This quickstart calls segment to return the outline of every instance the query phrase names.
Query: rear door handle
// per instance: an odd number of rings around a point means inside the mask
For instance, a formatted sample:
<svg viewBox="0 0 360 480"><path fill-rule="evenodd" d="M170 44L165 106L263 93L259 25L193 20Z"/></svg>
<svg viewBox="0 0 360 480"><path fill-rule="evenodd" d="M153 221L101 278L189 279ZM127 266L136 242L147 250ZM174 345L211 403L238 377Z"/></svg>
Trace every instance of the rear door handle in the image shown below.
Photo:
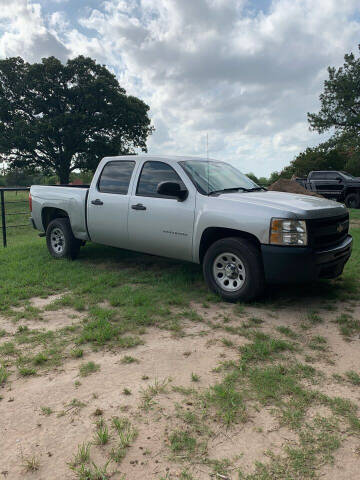
<svg viewBox="0 0 360 480"><path fill-rule="evenodd" d="M95 199L97 200L93 200L90 202L94 205L103 205L103 202L99 199Z"/></svg>
<svg viewBox="0 0 360 480"><path fill-rule="evenodd" d="M135 210L146 210L146 208L143 204L137 203L139 204L132 205L131 208Z"/></svg>

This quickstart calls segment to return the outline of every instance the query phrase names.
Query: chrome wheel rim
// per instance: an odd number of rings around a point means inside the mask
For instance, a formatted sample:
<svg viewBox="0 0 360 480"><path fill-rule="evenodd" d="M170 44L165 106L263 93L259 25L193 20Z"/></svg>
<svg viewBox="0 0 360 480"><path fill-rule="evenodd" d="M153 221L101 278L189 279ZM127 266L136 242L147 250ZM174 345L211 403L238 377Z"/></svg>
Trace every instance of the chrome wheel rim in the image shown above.
<svg viewBox="0 0 360 480"><path fill-rule="evenodd" d="M54 252L58 253L56 254L60 254L64 251L65 245L65 238L64 234L60 228L55 228L51 231L50 238L51 246Z"/></svg>
<svg viewBox="0 0 360 480"><path fill-rule="evenodd" d="M215 281L220 288L229 292L234 292L240 290L244 284L246 277L245 266L238 256L233 253L225 252L216 257L213 263L213 273Z"/></svg>

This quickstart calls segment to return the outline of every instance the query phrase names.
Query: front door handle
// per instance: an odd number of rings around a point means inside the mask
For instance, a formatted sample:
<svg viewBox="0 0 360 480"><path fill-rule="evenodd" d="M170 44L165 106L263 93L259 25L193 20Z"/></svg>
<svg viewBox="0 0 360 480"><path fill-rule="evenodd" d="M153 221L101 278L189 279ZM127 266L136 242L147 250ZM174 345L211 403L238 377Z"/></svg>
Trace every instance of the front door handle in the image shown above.
<svg viewBox="0 0 360 480"><path fill-rule="evenodd" d="M95 199L97 200L93 200L90 202L94 205L103 205L103 202L99 199Z"/></svg>
<svg viewBox="0 0 360 480"><path fill-rule="evenodd" d="M131 208L135 210L146 210L146 208L143 204L137 203L139 204L132 205Z"/></svg>

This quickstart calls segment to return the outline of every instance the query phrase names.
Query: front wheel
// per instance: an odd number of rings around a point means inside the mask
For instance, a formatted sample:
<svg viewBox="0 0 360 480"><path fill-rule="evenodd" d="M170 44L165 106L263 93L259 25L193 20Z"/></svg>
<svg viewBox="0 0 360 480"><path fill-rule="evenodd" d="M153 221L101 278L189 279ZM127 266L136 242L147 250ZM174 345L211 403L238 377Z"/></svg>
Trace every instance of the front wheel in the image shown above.
<svg viewBox="0 0 360 480"><path fill-rule="evenodd" d="M210 246L205 255L203 263L203 271L205 279L210 289L219 294L225 300L230 302L243 301L251 301L262 294L264 287L264 275L261 255L257 247L247 240L242 238L230 237L231 238L220 239Z"/></svg>
<svg viewBox="0 0 360 480"><path fill-rule="evenodd" d="M54 258L59 259L67 258L70 259L75 259L80 251L81 241L75 238L73 234L69 220L66 218L59 218L50 222L46 231L46 241L49 252Z"/></svg>
<svg viewBox="0 0 360 480"><path fill-rule="evenodd" d="M359 206L359 196L355 193L351 193L347 195L345 199L345 203L348 208L358 208Z"/></svg>

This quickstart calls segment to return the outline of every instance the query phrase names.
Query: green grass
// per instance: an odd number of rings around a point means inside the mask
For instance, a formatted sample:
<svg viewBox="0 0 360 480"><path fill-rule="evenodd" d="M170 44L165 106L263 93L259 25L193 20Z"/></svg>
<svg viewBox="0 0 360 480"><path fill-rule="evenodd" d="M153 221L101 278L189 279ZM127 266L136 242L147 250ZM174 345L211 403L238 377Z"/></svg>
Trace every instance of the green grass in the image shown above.
<svg viewBox="0 0 360 480"><path fill-rule="evenodd" d="M6 216L6 224L8 228L7 233L8 246L10 247L21 237L35 236L35 232L30 225L28 220L30 215L29 204L28 202L29 192L24 192L20 191L18 192L5 192L5 209L7 214L12 214ZM15 228L11 227L11 226L20 224L26 225L25 227ZM2 236L1 234L0 244L0 248L2 248ZM25 212L21 214L14 214L18 212Z"/></svg>
<svg viewBox="0 0 360 480"><path fill-rule="evenodd" d="M312 326L327 322L326 310L335 310L335 301L357 300L359 292L360 266L360 228L354 228L354 252L341 278L299 288L290 286L268 287L265 297L251 307L266 309L274 318L283 305L295 309L300 305L315 305L322 314L310 309L302 322L307 331L306 340L296 327L280 326L270 335L261 332L270 325L257 315L249 316L243 304L234 305L217 321L198 315L192 301L206 309L220 301L218 297L207 292L199 266L91 244L82 249L77 261L56 262L48 254L44 241L29 229L11 233L8 250L0 249L0 314L20 325L14 336L0 329L0 337L5 337L0 346L0 386L17 367L20 375L35 375L59 365L69 357L75 363L90 351L114 350L124 365L138 361L134 356L124 354L124 350L143 344L147 327L166 329L176 336L182 336L184 320L200 323L218 333L224 336L221 344L232 349L226 352L237 357L231 360L224 358L215 372L217 381L207 388L197 373L191 373L192 387L175 386L169 389L170 379L153 382L142 389L140 409L132 415L136 422L146 422L149 415L167 422L166 435L168 448L177 462L186 462L179 478L190 480L193 462L209 467L215 475L232 476L234 472L231 459L209 459L206 449L207 442L220 429L231 434L241 428L238 424L251 420L255 412L265 407L284 426L294 431L298 440L285 447L279 456L267 451L267 461L256 465L253 474L238 476L247 480L298 479L315 478L321 465L329 463L343 436L338 424L345 425L347 435L360 435L360 422L356 406L346 399L329 397L318 392L315 387L323 378L312 366L296 362L295 355L311 362L327 349L326 338L310 335ZM138 435L128 418L114 417L107 427L104 420L106 409L103 415L98 414L94 441L98 446L93 447L109 460L120 464ZM29 299L37 296L43 297L60 292L63 296L45 309L52 312L65 307L84 313L73 325L54 331L44 331L27 328L26 320L41 320L41 311L31 306ZM101 467L92 462L89 442L80 445L70 465L76 478L86 480L109 478L108 463ZM360 332L360 323L348 310L335 318L341 332L349 341ZM161 394L170 398L174 391L185 400L176 407L176 427L163 408ZM64 406L63 414L77 414L86 404L75 399ZM78 365L80 375L85 376L97 371L99 366L93 361ZM308 410L326 405L331 413L326 417L308 416ZM132 398L130 389L125 387L118 397L124 409ZM359 386L360 375L352 371L344 373L343 380ZM239 348L239 339L230 334L245 337L249 342ZM50 407L41 407L44 415L52 413ZM360 218L360 211L351 212L352 218ZM15 311L13 307L21 307L23 311Z"/></svg>
<svg viewBox="0 0 360 480"><path fill-rule="evenodd" d="M99 445L104 445L108 443L110 438L110 436L109 431L107 426L103 421L99 421L97 425L97 429L95 433L94 440L95 443Z"/></svg>
<svg viewBox="0 0 360 480"><path fill-rule="evenodd" d="M113 417L112 421L112 425L118 435L116 447L111 450L110 455L111 459L120 464L126 454L128 448L132 445L138 434L137 430L132 426L130 420L126 418Z"/></svg>
<svg viewBox="0 0 360 480"><path fill-rule="evenodd" d="M127 355L123 357L122 356L121 363L126 364L139 363L139 360L131 356Z"/></svg>
<svg viewBox="0 0 360 480"><path fill-rule="evenodd" d="M80 376L86 377L87 376L100 370L100 365L99 365L92 361L88 361L90 362L85 363L80 366L79 371Z"/></svg>
<svg viewBox="0 0 360 480"><path fill-rule="evenodd" d="M79 445L78 444L78 449L76 454L75 454L73 459L70 463L71 468L72 467L76 467L82 464L86 464L90 462L90 452L91 444L85 442Z"/></svg>
<svg viewBox="0 0 360 480"><path fill-rule="evenodd" d="M360 385L360 376L357 372L353 371L349 371L345 373L345 374L348 380L354 385Z"/></svg>
<svg viewBox="0 0 360 480"><path fill-rule="evenodd" d="M324 337L320 336L316 336L312 337L308 345L310 349L314 350L325 351L327 350L327 341Z"/></svg>
<svg viewBox="0 0 360 480"><path fill-rule="evenodd" d="M53 412L53 411L50 407L44 406L42 406L41 409L42 414L46 416L50 416Z"/></svg>
<svg viewBox="0 0 360 480"><path fill-rule="evenodd" d="M73 358L82 358L84 354L84 353L83 349L79 348L73 348L70 353Z"/></svg>
<svg viewBox="0 0 360 480"><path fill-rule="evenodd" d="M33 376L36 375L37 372L35 368L27 367L20 367L19 366L18 371L20 375L25 377L29 376Z"/></svg>
<svg viewBox="0 0 360 480"><path fill-rule="evenodd" d="M33 361L34 365L42 365L47 362L49 358L48 358L47 354L42 352L37 354L33 357Z"/></svg>
<svg viewBox="0 0 360 480"><path fill-rule="evenodd" d="M23 455L22 460L22 464L26 472L35 472L39 470L40 466L40 462L38 458L34 455L30 455L32 456L24 457Z"/></svg>
<svg viewBox="0 0 360 480"><path fill-rule="evenodd" d="M195 438L191 436L188 432L180 431L175 431L169 436L170 447L173 453L180 453L184 452L188 454L194 453L197 446L197 442Z"/></svg>
<svg viewBox="0 0 360 480"><path fill-rule="evenodd" d="M290 337L288 338L294 339L298 338L298 334L291 329L290 327L283 326L279 326L276 328L278 332L285 336Z"/></svg>
<svg viewBox="0 0 360 480"><path fill-rule="evenodd" d="M192 373L191 376L191 381L194 382L199 382L200 380L200 376L194 373Z"/></svg>
<svg viewBox="0 0 360 480"><path fill-rule="evenodd" d="M0 386L4 385L6 382L9 376L9 372L7 370L4 366L0 366Z"/></svg>
<svg viewBox="0 0 360 480"><path fill-rule="evenodd" d="M110 479L111 475L108 471L108 467L110 460L105 463L105 465L101 467L92 462L88 465L83 463L78 466L74 466L70 465L71 470L73 470L77 480L106 480Z"/></svg>
<svg viewBox="0 0 360 480"><path fill-rule="evenodd" d="M346 339L350 340L352 337L360 332L360 321L357 319L353 318L353 316L349 314L343 313L336 318L335 322L339 325L339 329L341 333Z"/></svg>
<svg viewBox="0 0 360 480"><path fill-rule="evenodd" d="M245 422L247 418L246 410L246 406L243 393L234 379L230 374L224 381L209 388L203 399L205 408L208 410L215 409L215 418L222 423L228 426L235 422Z"/></svg>
<svg viewBox="0 0 360 480"><path fill-rule="evenodd" d="M275 355L281 354L286 351L294 351L295 348L293 344L287 341L281 339L277 339L271 338L268 335L257 333L255 335L255 340L250 344L242 346L240 349L242 359L246 362L253 361L263 361L269 359Z"/></svg>
<svg viewBox="0 0 360 480"><path fill-rule="evenodd" d="M145 388L141 390L141 401L142 399L141 407L146 410L149 410L154 404L154 398L160 394L167 393L169 383L172 380L168 378L161 381L157 379L155 379L154 383L149 385Z"/></svg>

